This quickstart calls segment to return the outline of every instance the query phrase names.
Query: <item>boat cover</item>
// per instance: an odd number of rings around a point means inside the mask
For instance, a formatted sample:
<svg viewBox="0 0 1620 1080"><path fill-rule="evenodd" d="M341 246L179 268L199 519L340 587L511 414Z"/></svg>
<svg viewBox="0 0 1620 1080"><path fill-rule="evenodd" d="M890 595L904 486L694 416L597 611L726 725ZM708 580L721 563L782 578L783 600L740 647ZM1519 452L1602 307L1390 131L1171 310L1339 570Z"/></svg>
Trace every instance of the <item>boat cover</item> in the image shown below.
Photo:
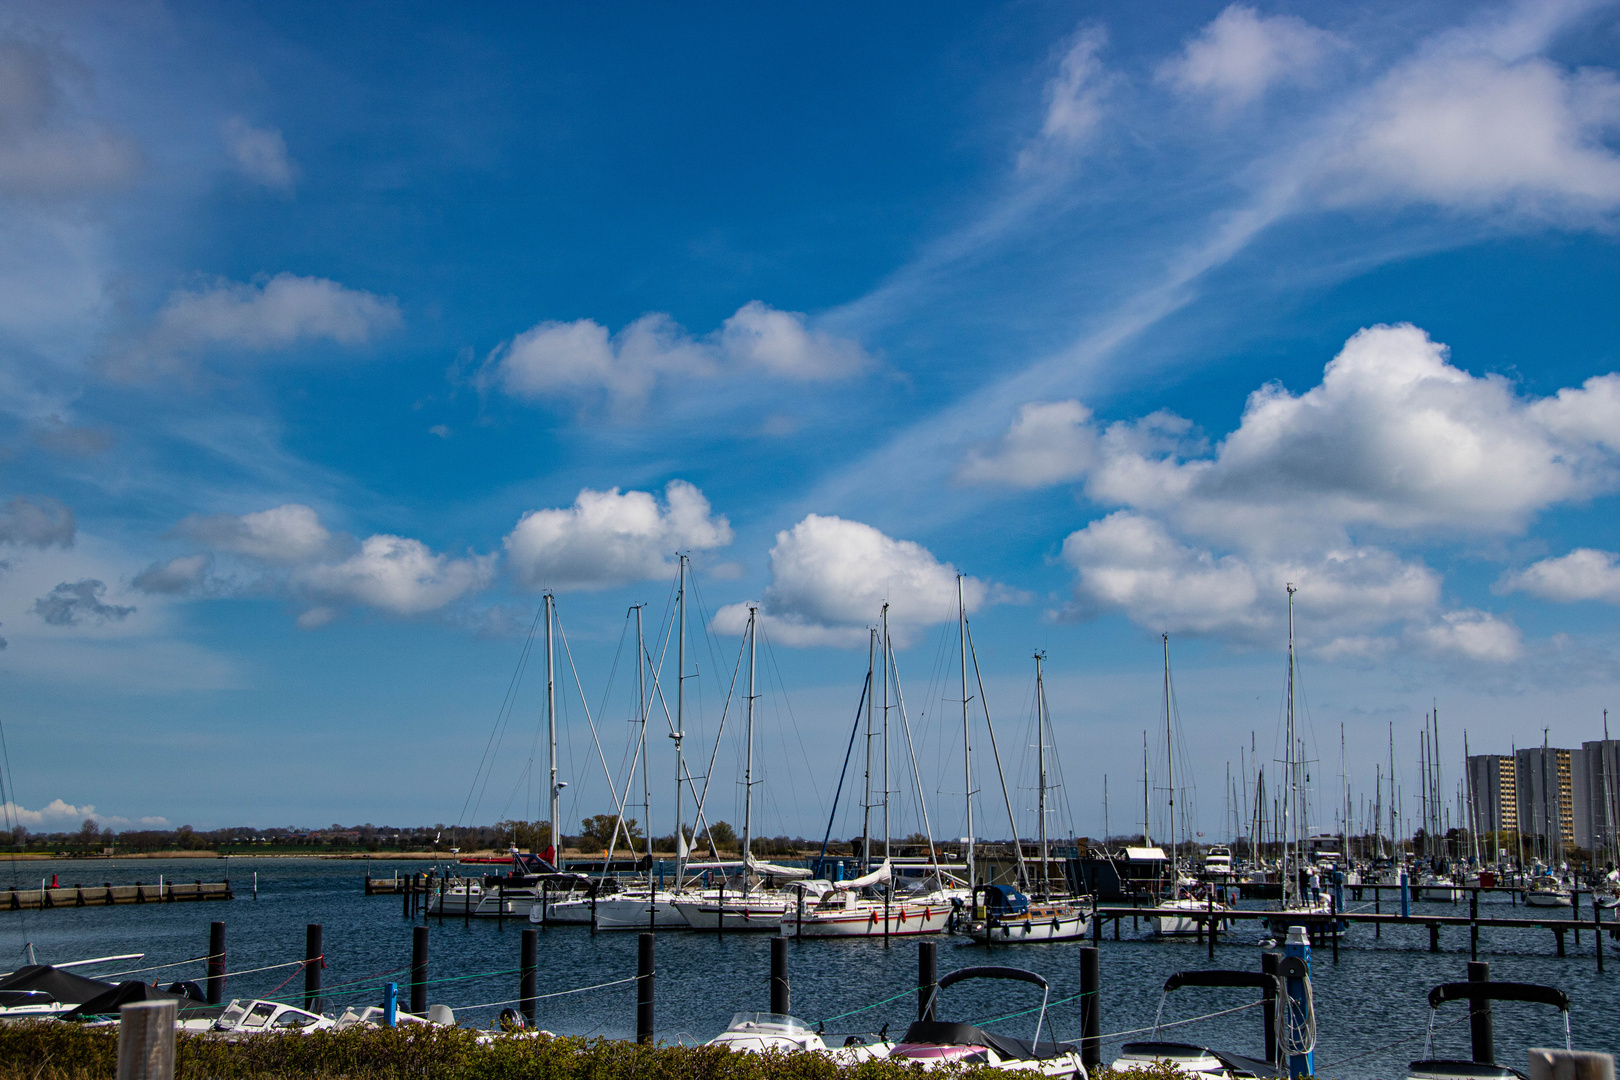
<svg viewBox="0 0 1620 1080"><path fill-rule="evenodd" d="M55 1003L78 1005L112 989L113 984L68 972L46 965L28 965L0 980L0 1007L9 1007Z"/></svg>
<svg viewBox="0 0 1620 1080"><path fill-rule="evenodd" d="M892 863L886 858L883 863L876 869L860 877L835 883L837 888L848 890L857 890L879 882L889 880L892 875Z"/></svg>
<svg viewBox="0 0 1620 1080"><path fill-rule="evenodd" d="M919 1020L909 1025L901 1042L905 1044L944 1046L985 1046L995 1049L1004 1060L1044 1060L1078 1052L1075 1044L1058 1042L1035 1042L988 1032L972 1024Z"/></svg>
<svg viewBox="0 0 1620 1080"><path fill-rule="evenodd" d="M116 1016L123 1005L132 1002L174 1000L177 1004L177 1020L213 1018L223 1013L225 1005L209 1005L179 994L171 993L140 981L126 981L83 1003L65 1015L64 1019L74 1019L98 1016Z"/></svg>
<svg viewBox="0 0 1620 1080"><path fill-rule="evenodd" d="M767 876L785 878L808 878L812 876L812 870L808 868L788 867L761 861L756 859L750 854L746 860L748 868L756 873Z"/></svg>
<svg viewBox="0 0 1620 1080"><path fill-rule="evenodd" d="M1002 915L1014 915L1026 913L1029 908L1029 901L1027 896L1018 890L1007 886L992 885L985 887L987 907L996 913Z"/></svg>

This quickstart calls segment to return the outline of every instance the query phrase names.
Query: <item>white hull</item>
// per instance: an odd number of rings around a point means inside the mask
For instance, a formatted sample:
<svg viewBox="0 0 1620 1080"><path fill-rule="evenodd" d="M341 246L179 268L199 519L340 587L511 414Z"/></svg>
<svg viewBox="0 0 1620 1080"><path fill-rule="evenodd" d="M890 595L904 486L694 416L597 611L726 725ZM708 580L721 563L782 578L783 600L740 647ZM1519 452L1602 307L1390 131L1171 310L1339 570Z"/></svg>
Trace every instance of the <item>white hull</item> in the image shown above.
<svg viewBox="0 0 1620 1080"><path fill-rule="evenodd" d="M646 896L634 897L619 896L597 901L596 926L601 930L622 929L638 930L687 928L691 925L677 907L670 893L660 893L650 898Z"/></svg>
<svg viewBox="0 0 1620 1080"><path fill-rule="evenodd" d="M1171 900L1162 903L1152 909L1158 935L1168 937L1196 936L1207 926L1211 915L1215 916L1217 929L1224 932L1230 928L1231 920L1220 917L1229 910L1227 905L1217 903L1212 906L1205 901L1189 900Z"/></svg>
<svg viewBox="0 0 1620 1080"><path fill-rule="evenodd" d="M902 903L891 904L886 914L881 903L864 902L856 907L829 911L805 911L801 919L796 910L788 910L780 920L783 936L822 937L864 937L907 936L940 933L946 929L953 909L948 902L934 904Z"/></svg>
<svg viewBox="0 0 1620 1080"><path fill-rule="evenodd" d="M776 931L782 923L787 904L782 901L730 901L703 900L699 901L676 901L674 905L687 924L696 929L717 929L741 931Z"/></svg>
<svg viewBox="0 0 1620 1080"><path fill-rule="evenodd" d="M524 918L535 902L535 896L526 892L507 892L504 897L498 892L456 889L447 891L442 895L435 894L430 897L427 909L427 914L459 917L490 918Z"/></svg>
<svg viewBox="0 0 1620 1080"><path fill-rule="evenodd" d="M592 921L591 902L587 897L549 902L543 913L541 903L532 904L528 914L529 922L537 924L544 923L562 925L590 925Z"/></svg>
<svg viewBox="0 0 1620 1080"><path fill-rule="evenodd" d="M1572 907L1572 900L1569 894L1529 891L1524 896L1525 902L1528 906L1545 907Z"/></svg>

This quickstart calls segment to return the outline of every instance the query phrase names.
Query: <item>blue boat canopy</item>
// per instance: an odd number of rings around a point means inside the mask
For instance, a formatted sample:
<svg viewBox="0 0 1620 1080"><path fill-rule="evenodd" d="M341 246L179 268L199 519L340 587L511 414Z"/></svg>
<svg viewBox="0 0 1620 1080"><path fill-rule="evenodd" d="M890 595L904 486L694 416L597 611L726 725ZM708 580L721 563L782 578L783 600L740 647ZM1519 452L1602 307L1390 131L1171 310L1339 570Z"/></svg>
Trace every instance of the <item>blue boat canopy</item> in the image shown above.
<svg viewBox="0 0 1620 1080"><path fill-rule="evenodd" d="M1024 914L1029 908L1029 900L1027 896L1016 889L1008 886L992 885L986 887L986 905L989 910L1004 915Z"/></svg>

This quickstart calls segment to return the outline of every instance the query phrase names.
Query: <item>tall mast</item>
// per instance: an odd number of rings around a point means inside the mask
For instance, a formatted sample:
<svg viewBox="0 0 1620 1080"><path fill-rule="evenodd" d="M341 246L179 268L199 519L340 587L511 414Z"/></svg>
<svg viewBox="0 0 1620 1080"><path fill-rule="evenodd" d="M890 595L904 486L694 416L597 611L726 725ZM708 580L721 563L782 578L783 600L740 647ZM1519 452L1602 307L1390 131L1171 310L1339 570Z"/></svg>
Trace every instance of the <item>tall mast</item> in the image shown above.
<svg viewBox="0 0 1620 1080"><path fill-rule="evenodd" d="M968 883L971 889L975 882L975 839L973 813L973 776L971 758L971 740L969 714L969 698L967 680L967 662L966 623L963 587L963 577L959 572L957 576L959 608L960 673L962 698L962 717L964 744L964 791L966 818L966 850L965 857Z"/></svg>
<svg viewBox="0 0 1620 1080"><path fill-rule="evenodd" d="M881 608L882 651L884 657L883 674L882 757L884 850L885 859L889 857L891 849L891 818L890 795L892 786L890 780L890 746L888 722L890 709L889 694L889 671L892 661L892 648L889 636L887 612L890 606L885 602Z"/></svg>
<svg viewBox="0 0 1620 1080"><path fill-rule="evenodd" d="M1170 676L1168 649L1168 633L1162 633L1164 677L1164 694L1168 785L1169 799L1169 828L1171 856L1172 886L1177 879L1179 863L1176 836L1175 795L1173 750L1171 721Z"/></svg>
<svg viewBox="0 0 1620 1080"><path fill-rule="evenodd" d="M688 557L682 553L679 557L677 668L677 692L676 729L670 735L675 747L676 773L675 828L678 870L676 880L678 886L683 876L685 860L680 854L687 849L684 834L682 785L684 769L682 742L684 738L684 700L686 625L686 608L685 585Z"/></svg>
<svg viewBox="0 0 1620 1080"><path fill-rule="evenodd" d="M555 858L561 853L560 791L558 781L556 716L553 646L554 595L548 590L543 597L545 612L546 628L545 632L548 744L549 791L548 798L552 844Z"/></svg>
<svg viewBox="0 0 1620 1080"><path fill-rule="evenodd" d="M1290 829L1290 817L1297 787L1296 767L1293 759L1295 736L1295 638L1293 608L1293 598L1297 588L1291 583L1287 583L1288 607L1288 653L1285 768L1290 786L1288 797L1282 800L1282 829L1284 845L1283 870L1283 897L1285 905L1297 892L1297 866L1293 859L1292 843L1293 839Z"/></svg>
<svg viewBox="0 0 1620 1080"><path fill-rule="evenodd" d="M1147 731L1143 732L1143 806L1144 810L1143 829L1143 847L1151 847L1150 828L1150 794L1148 760Z"/></svg>
<svg viewBox="0 0 1620 1080"><path fill-rule="evenodd" d="M877 638L877 629L869 630L869 666L866 691L865 785L865 794L863 802L863 814L862 837L863 842L862 863L863 874L870 870L871 855L870 846L871 831L872 787L872 740L874 736L874 704L873 685L874 681Z"/></svg>
<svg viewBox="0 0 1620 1080"><path fill-rule="evenodd" d="M748 689L746 718L745 785L745 799L743 825L742 852L745 886L748 879L748 862L751 856L752 818L752 776L754 741L755 696L755 672L757 641L757 606L750 606L747 630L749 642Z"/></svg>
<svg viewBox="0 0 1620 1080"><path fill-rule="evenodd" d="M1389 748L1390 782L1389 823L1390 837L1394 856L1398 856L1400 852L1399 838L1396 829L1396 811L1395 782L1393 738L1393 723L1389 721Z"/></svg>
<svg viewBox="0 0 1620 1080"><path fill-rule="evenodd" d="M1037 678L1037 739L1039 846L1041 865L1042 897L1050 894L1050 878L1048 856L1048 838L1046 796L1047 788L1047 776L1044 749L1046 734L1046 713L1042 665L1045 653L1038 651L1034 653Z"/></svg>
<svg viewBox="0 0 1620 1080"><path fill-rule="evenodd" d="M652 866L652 826L650 808L650 780L647 767L648 763L647 728L649 710L646 692L646 678L647 660L644 641L642 612L644 605L639 604L634 607L636 615L638 666L638 705L642 730L641 739L643 790L644 835L650 887ZM627 844L632 851L634 845Z"/></svg>

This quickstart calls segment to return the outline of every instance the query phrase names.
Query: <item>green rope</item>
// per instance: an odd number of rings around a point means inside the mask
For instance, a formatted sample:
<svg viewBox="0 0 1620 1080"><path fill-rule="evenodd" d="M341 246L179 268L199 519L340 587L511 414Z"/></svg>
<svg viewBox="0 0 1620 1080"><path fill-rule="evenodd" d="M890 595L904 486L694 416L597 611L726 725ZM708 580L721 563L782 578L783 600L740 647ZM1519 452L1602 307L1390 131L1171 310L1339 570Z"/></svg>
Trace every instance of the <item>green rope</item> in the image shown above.
<svg viewBox="0 0 1620 1080"><path fill-rule="evenodd" d="M824 1018L817 1023L824 1024L830 1021L840 1019L873 1009L888 1003L913 994L916 990L908 989L897 994L866 1006Z"/></svg>
<svg viewBox="0 0 1620 1080"><path fill-rule="evenodd" d="M1083 997L1097 993L1097 991L1085 991L1078 994L1047 1003L1043 1006L1034 1007L988 1020L975 1021L974 1026L982 1026L1038 1012L1044 1007L1048 1009L1052 1007L1076 1000Z"/></svg>

